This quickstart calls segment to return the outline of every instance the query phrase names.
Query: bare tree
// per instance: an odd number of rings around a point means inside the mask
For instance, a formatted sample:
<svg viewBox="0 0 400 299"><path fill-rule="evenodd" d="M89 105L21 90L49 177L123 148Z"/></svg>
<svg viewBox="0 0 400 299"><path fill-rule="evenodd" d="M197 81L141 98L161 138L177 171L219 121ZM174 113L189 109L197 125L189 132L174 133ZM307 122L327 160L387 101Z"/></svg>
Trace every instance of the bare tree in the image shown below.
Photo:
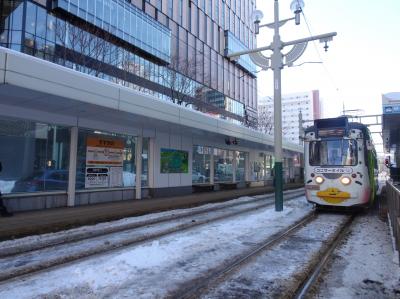
<svg viewBox="0 0 400 299"><path fill-rule="evenodd" d="M240 120L237 115L225 110L224 103L224 95L213 90L203 84L197 83L194 79L198 73L202 73L201 67L195 59L187 60L172 55L169 66L150 67L150 63L142 63L134 59L129 51L125 51L111 42L112 38L105 32L88 24L82 24L79 28L72 24L57 21L54 27L57 43L57 56L65 61L72 63L72 67L76 70L98 77L104 74L108 76L108 80L150 94L156 92L151 90L146 83L157 81L165 89L158 92L168 95L173 103L192 107L202 112L227 115L231 118ZM203 78L205 82L209 82L208 77Z"/></svg>
<svg viewBox="0 0 400 299"><path fill-rule="evenodd" d="M192 104L193 100L198 92L198 87L194 80L190 79L195 77L196 71L196 65L194 61L187 61L176 56L172 56L169 66L161 67L154 75L159 78L159 82L169 90L168 92L172 102L180 105L184 104L186 105Z"/></svg>
<svg viewBox="0 0 400 299"><path fill-rule="evenodd" d="M143 92L152 93L149 89L139 84L134 84L129 76L132 74L145 79L150 79L150 71L143 65L134 60L130 51L123 51L121 48L109 41L111 36L97 28L95 28L89 24L82 24L79 28L71 24L59 22L55 25L55 32L57 43L59 47L58 55L65 61L69 61L73 63L73 69L98 77L102 74L109 75L108 80L121 85L130 87L136 90Z"/></svg>
<svg viewBox="0 0 400 299"><path fill-rule="evenodd" d="M96 76L103 72L105 64L112 65L117 65L121 59L118 52L118 48L100 36L105 34L98 29L94 29L89 25L79 28L73 24L61 22L57 22L55 25L55 32L57 44L62 47L61 48L58 54L66 61L72 61L74 69ZM99 32L91 32L94 30Z"/></svg>
<svg viewBox="0 0 400 299"><path fill-rule="evenodd" d="M258 118L258 122L257 126L260 131L266 134L271 135L272 135L272 131L274 126L274 121L272 111L270 111L266 108L268 107L262 107L262 109L259 108Z"/></svg>

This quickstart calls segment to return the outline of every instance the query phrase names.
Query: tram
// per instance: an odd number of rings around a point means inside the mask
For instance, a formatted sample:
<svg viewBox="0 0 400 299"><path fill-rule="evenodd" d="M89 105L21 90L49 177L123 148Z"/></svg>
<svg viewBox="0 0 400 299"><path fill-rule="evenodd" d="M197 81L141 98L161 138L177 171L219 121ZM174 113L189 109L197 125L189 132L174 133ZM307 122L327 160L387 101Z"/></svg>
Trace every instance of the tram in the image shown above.
<svg viewBox="0 0 400 299"><path fill-rule="evenodd" d="M327 207L332 206L341 207L370 206L374 200L377 188L377 176L378 170L376 153L369 129L363 124L355 122L349 122L347 117L339 117L337 118L331 118L315 120L313 125L305 130L304 141L304 163L306 196L308 201L313 203L318 207Z"/></svg>

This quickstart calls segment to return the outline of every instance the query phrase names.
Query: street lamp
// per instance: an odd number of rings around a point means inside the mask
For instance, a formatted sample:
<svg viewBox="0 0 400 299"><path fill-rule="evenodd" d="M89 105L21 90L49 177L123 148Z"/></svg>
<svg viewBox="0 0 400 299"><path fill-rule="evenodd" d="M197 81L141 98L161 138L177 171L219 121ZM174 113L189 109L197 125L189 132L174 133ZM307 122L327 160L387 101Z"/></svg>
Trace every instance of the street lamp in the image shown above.
<svg viewBox="0 0 400 299"><path fill-rule="evenodd" d="M253 14L255 26L256 35L261 27L267 27L275 30L272 43L268 46L238 52L227 55L230 59L237 59L239 56L248 54L255 64L265 70L272 69L274 76L273 84L274 92L274 141L275 169L274 173L275 177L275 211L283 211L283 167L282 162L283 158L282 141L282 118L281 95L281 71L284 66L293 66L293 62L300 58L306 49L308 42L318 40L325 43L325 49L327 49L327 42L331 41L333 37L338 34L335 32L314 36L287 42L283 42L280 38L279 32L279 28L289 21L294 20L296 25L300 24L300 15L304 6L303 0L294 0L291 4L291 8L295 15L295 17L283 20L279 20L279 7L278 0L274 0L274 23L260 25L260 21L262 16L262 12L256 10ZM285 55L280 51L287 46L293 46L291 50ZM264 56L261 52L268 50L273 51L270 57Z"/></svg>
<svg viewBox="0 0 400 299"><path fill-rule="evenodd" d="M293 0L290 6L290 8L295 15L295 24L298 25L300 24L300 12L301 14L303 7L304 9L304 4L303 0Z"/></svg>

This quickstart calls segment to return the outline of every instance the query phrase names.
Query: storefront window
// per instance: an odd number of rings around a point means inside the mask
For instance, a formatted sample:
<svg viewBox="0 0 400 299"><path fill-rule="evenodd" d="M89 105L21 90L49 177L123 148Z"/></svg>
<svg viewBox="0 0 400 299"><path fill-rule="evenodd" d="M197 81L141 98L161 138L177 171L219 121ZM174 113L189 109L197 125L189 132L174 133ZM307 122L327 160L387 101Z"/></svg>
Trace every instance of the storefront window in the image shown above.
<svg viewBox="0 0 400 299"><path fill-rule="evenodd" d="M215 182L232 182L233 180L233 151L218 149L214 149L214 178Z"/></svg>
<svg viewBox="0 0 400 299"><path fill-rule="evenodd" d="M211 153L211 148L202 146L195 145L193 148L192 171L192 184L205 183L210 183L210 175Z"/></svg>
<svg viewBox="0 0 400 299"><path fill-rule="evenodd" d="M236 173L236 181L241 182L245 180L245 153L243 152L238 151L237 153L236 151L236 166L237 164Z"/></svg>
<svg viewBox="0 0 400 299"><path fill-rule="evenodd" d="M266 179L268 175L267 174L267 168L270 162L269 159L270 156L266 155L266 154L262 152L258 154L258 155L253 163L252 167L253 169L252 174L252 178L254 181L258 181Z"/></svg>
<svg viewBox="0 0 400 299"><path fill-rule="evenodd" d="M272 155L266 155L266 171L265 176L267 179L271 177L272 175L272 171L274 163L274 159Z"/></svg>
<svg viewBox="0 0 400 299"><path fill-rule="evenodd" d="M135 152L136 144L136 138L131 136L117 134L113 134L105 132L85 130L79 130L78 141L77 166L76 185L76 189L108 188L127 187L131 187L135 186L136 168Z"/></svg>
<svg viewBox="0 0 400 299"><path fill-rule="evenodd" d="M68 176L69 154L70 132L69 128L65 127L21 120L0 118L0 161L3 167L0 177L0 189L2 193L35 192L67 190L68 184Z"/></svg>

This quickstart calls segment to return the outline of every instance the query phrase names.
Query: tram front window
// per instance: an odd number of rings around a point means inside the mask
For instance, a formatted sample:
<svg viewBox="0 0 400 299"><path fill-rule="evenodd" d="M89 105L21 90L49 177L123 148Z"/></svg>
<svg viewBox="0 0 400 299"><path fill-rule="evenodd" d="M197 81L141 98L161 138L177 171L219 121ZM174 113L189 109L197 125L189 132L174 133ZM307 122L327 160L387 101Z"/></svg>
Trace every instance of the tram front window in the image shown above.
<svg viewBox="0 0 400 299"><path fill-rule="evenodd" d="M353 166L357 164L357 144L356 140L348 139L334 139L336 140L312 141L310 142L309 151L309 162L311 166Z"/></svg>

